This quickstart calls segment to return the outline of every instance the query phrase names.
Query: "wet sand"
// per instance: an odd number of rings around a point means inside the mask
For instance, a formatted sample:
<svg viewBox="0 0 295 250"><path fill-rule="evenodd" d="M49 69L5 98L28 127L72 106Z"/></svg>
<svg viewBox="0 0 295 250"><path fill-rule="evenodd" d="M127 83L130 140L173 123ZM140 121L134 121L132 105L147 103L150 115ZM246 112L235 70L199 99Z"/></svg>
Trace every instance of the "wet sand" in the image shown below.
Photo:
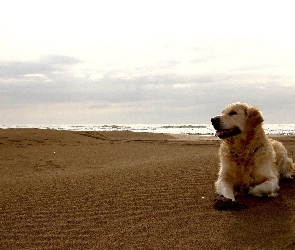
<svg viewBox="0 0 295 250"><path fill-rule="evenodd" d="M259 198L251 196L238 197L250 207L239 211L218 211L213 208L213 200L218 197L214 192L214 183L217 177L219 140L214 137L209 137L123 132L78 132L30 129L8 129L0 131L0 249L295 249L295 182L283 182L277 198ZM275 137L284 143L289 152L289 156L295 160L295 136Z"/></svg>

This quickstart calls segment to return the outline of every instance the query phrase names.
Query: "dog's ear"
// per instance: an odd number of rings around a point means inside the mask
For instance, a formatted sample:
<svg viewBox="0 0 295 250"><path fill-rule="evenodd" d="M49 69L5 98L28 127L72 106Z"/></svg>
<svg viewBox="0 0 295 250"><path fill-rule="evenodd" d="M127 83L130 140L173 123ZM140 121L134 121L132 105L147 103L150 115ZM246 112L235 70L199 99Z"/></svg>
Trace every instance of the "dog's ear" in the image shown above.
<svg viewBox="0 0 295 250"><path fill-rule="evenodd" d="M247 122L249 126L249 128L252 127L254 127L262 123L264 120L261 113L258 108L254 107L250 107L247 111L248 116L247 121Z"/></svg>

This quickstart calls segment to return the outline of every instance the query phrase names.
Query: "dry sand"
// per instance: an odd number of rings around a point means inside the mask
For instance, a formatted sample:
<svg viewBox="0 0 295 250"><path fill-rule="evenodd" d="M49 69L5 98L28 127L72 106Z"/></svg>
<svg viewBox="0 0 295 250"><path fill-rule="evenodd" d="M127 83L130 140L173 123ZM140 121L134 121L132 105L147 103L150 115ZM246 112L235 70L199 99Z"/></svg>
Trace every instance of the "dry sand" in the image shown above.
<svg viewBox="0 0 295 250"><path fill-rule="evenodd" d="M239 198L249 205L249 209L238 211L218 211L213 208L213 199L219 197L213 192L218 170L218 153L219 141L212 137L186 136L175 137L170 135L126 132L77 132L29 129L8 129L0 131L1 164L0 169L0 249L295 249L295 183L281 183L281 189L277 198L258 198L250 196L243 196ZM295 159L295 136L277 138L283 142L289 151L289 156Z"/></svg>

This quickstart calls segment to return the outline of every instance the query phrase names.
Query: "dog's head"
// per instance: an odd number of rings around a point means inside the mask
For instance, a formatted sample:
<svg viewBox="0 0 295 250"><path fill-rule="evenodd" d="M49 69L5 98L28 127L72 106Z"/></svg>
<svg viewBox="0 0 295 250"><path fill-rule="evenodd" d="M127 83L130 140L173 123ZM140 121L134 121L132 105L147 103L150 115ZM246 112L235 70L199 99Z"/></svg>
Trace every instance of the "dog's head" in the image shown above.
<svg viewBox="0 0 295 250"><path fill-rule="evenodd" d="M242 103L234 103L229 105L222 111L222 115L217 116L213 118L211 118L211 122L213 126L216 131L216 136L222 139L225 139L230 137L239 135L243 133L246 133L254 128L263 122L263 118L258 108L250 106L246 104Z"/></svg>

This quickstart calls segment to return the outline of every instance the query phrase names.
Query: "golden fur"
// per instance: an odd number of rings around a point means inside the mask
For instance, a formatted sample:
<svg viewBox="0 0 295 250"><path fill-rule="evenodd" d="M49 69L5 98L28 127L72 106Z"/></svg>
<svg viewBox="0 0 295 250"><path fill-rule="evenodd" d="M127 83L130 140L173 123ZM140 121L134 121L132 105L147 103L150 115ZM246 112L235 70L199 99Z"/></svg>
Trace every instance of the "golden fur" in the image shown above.
<svg viewBox="0 0 295 250"><path fill-rule="evenodd" d="M294 167L292 159L288 158L286 149L281 142L267 138L262 126L263 118L259 110L256 108L243 103L235 103L227 106L220 116L217 116L211 119L213 125L216 130L216 135L222 139L219 152L220 160L220 169L218 179L215 184L217 193L234 201L236 194L246 192L256 196L276 196L279 188L279 178L291 178L294 173Z"/></svg>

